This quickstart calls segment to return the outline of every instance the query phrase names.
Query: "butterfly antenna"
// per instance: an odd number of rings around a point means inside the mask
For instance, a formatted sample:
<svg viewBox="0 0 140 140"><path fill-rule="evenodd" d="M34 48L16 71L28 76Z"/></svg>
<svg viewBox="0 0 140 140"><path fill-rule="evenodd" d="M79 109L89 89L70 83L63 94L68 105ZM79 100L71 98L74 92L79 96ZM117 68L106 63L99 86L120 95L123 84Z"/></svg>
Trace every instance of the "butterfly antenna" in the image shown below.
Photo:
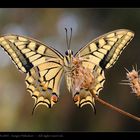
<svg viewBox="0 0 140 140"><path fill-rule="evenodd" d="M69 40L68 49L70 49L71 40L72 36L72 28L70 28L71 30L70 39Z"/></svg>
<svg viewBox="0 0 140 140"><path fill-rule="evenodd" d="M66 43L68 50L69 48L68 43L69 45L68 40L67 28L65 28L66 34Z"/></svg>

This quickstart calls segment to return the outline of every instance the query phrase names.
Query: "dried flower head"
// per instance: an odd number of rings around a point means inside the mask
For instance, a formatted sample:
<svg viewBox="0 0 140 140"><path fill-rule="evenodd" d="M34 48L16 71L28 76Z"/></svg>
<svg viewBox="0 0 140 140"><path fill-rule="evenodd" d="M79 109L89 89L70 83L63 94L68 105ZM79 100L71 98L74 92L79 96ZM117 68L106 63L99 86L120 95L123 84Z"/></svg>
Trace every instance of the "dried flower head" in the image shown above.
<svg viewBox="0 0 140 140"><path fill-rule="evenodd" d="M125 83L121 83L124 85L129 85L131 88L132 90L133 91L131 92L136 94L136 96L140 96L140 78L138 73L139 71L137 69L137 65L136 68L133 67L132 71L128 71L125 67L126 72L127 70L126 76L127 80L121 80Z"/></svg>
<svg viewBox="0 0 140 140"><path fill-rule="evenodd" d="M91 69L87 68L86 68L81 64L82 62L83 61L79 58L74 58L73 61L73 65L74 63L75 67L72 73L72 91L75 93L80 91L80 89L85 88L83 89L88 89L94 84L95 80L95 78Z"/></svg>

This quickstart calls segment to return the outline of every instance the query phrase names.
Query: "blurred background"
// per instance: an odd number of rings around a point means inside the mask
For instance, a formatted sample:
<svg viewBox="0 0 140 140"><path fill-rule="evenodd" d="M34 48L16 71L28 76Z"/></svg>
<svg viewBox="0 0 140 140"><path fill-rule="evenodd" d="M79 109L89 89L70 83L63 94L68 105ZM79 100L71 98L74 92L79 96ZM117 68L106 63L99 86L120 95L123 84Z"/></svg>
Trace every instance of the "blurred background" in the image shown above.
<svg viewBox="0 0 140 140"><path fill-rule="evenodd" d="M122 109L138 116L140 116L140 100L133 94L132 94L129 86L120 85L122 79L126 79L126 72L124 68L125 66L128 70L132 70L132 65L138 64L138 69L140 69L140 9L118 8L114 9L102 8L104 9L96 8L44 8L23 9L13 8L0 8L0 35L11 33L32 37L53 47L63 54L67 48L66 49L65 27L69 28L73 27L73 34L71 48L74 52L76 52L90 41L99 36L110 31L122 28L129 29L135 32L135 37L124 51L114 66L105 72L106 80L104 88L100 93L100 98ZM5 52L0 48L0 131L25 131L23 132L32 131L34 132L39 131L58 131L62 132L69 131L104 132L140 131L140 124L136 121L111 110L96 101L96 106L97 114L95 115L91 107L88 105L80 109L73 102L71 93L68 92L64 78L62 81L60 91L60 98L58 103L53 108L49 109L44 106L39 106L32 117L32 108L33 110L34 100L26 90L24 79L25 79L25 74L20 73Z"/></svg>

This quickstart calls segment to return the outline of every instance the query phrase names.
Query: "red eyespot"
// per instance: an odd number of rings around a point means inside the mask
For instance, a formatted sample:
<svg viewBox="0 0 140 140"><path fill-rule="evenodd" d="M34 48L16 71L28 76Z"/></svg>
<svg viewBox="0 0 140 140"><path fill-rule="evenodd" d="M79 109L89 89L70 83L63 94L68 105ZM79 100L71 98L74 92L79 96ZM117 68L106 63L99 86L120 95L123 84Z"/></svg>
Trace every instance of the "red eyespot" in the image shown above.
<svg viewBox="0 0 140 140"><path fill-rule="evenodd" d="M58 97L56 95L52 95L51 100L56 103L58 101Z"/></svg>
<svg viewBox="0 0 140 140"><path fill-rule="evenodd" d="M79 95L75 95L73 99L75 103L76 102L80 100L80 96Z"/></svg>

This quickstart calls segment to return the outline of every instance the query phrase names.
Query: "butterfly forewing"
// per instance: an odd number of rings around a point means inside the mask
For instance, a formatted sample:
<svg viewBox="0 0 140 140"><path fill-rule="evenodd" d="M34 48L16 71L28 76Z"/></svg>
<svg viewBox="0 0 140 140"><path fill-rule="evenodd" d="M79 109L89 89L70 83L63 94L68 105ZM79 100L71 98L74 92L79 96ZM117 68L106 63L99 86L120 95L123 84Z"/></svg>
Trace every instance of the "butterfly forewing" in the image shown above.
<svg viewBox="0 0 140 140"><path fill-rule="evenodd" d="M75 56L81 55L79 56L87 59L92 62L96 65L97 65L103 68L104 69L110 68L116 62L123 50L128 44L132 39L134 37L134 33L132 31L125 29L119 29L121 30L116 30L103 35L95 39L89 43L87 45L77 52Z"/></svg>
<svg viewBox="0 0 140 140"><path fill-rule="evenodd" d="M28 72L31 68L36 66L44 62L48 59L53 58L57 58L61 61L63 60L63 56L58 52L52 48L49 47L38 41L37 40L26 37L21 36L17 35L6 35L1 37L0 38L0 44L9 55L12 59L13 61L19 69L20 70L23 72Z"/></svg>

